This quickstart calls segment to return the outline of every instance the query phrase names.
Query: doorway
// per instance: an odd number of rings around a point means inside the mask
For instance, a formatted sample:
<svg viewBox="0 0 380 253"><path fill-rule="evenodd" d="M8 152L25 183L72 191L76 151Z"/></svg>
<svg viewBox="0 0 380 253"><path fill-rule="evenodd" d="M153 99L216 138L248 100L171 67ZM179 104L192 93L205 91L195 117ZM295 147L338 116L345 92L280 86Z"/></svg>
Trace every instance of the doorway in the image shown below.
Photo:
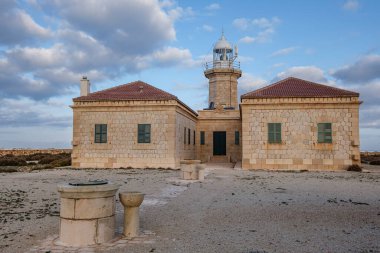
<svg viewBox="0 0 380 253"><path fill-rule="evenodd" d="M213 155L225 156L226 154L226 132L224 131L215 131L217 132L213 132Z"/></svg>

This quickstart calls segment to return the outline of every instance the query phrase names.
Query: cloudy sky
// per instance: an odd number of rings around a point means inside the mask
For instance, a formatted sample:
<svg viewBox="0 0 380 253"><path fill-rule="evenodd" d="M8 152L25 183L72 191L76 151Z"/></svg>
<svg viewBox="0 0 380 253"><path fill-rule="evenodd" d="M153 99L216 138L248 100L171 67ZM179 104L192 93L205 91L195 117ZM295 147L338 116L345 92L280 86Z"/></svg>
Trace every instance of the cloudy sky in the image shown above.
<svg viewBox="0 0 380 253"><path fill-rule="evenodd" d="M203 74L203 63L210 59L213 44L219 38L223 27L227 40L239 47L239 57L243 74L238 86L240 94L247 92L288 76L294 76L359 92L364 102L361 107L361 150L380 150L380 30L378 26L380 22L380 0L331 0L309 1L300 0L264 1L237 1L113 0L0 0L0 90L0 148L31 148L70 147L72 127L71 99L79 95L79 79L85 74L90 80L94 91L137 80L142 80L174 94L194 109L200 109L207 106L207 80Z"/></svg>

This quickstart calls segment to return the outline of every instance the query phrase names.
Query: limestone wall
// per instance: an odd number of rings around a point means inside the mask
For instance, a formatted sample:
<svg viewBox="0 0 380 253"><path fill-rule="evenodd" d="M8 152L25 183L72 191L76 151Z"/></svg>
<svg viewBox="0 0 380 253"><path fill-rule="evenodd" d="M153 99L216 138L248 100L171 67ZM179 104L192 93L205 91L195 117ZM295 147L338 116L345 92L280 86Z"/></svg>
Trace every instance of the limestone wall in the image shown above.
<svg viewBox="0 0 380 253"><path fill-rule="evenodd" d="M88 168L107 168L132 167L136 168L153 167L176 168L175 153L176 108L178 105L176 101L156 101L156 103L149 101L144 102L136 101L124 101L122 102L79 102L74 104L73 109L74 113L73 136L73 148L72 161L73 167ZM108 131L107 136L107 143L94 143L94 128L95 124L107 124ZM138 143L138 124L151 124L151 143Z"/></svg>
<svg viewBox="0 0 380 253"><path fill-rule="evenodd" d="M358 98L298 98L294 99L286 98L284 99L244 99L242 105L242 124L243 136L242 165L244 169L292 169L325 170L345 169L349 165L360 163L359 140L359 103ZM317 123L332 122L332 143L317 143ZM268 143L267 123L282 123L282 144L272 144Z"/></svg>
<svg viewBox="0 0 380 253"><path fill-rule="evenodd" d="M213 132L218 131L226 131L226 156L227 160L224 160L225 162L230 161L235 162L241 160L241 150L242 144L241 140L242 134L241 127L240 112L237 110L211 110L209 111L198 111L199 115L198 119L197 134L196 142L197 150L197 158L203 162L207 162L213 159ZM200 134L201 130L205 132L205 144L200 146ZM239 131L240 137L240 141L239 145L235 145L235 131Z"/></svg>
<svg viewBox="0 0 380 253"><path fill-rule="evenodd" d="M176 113L176 131L175 129L176 152L175 156L176 160L176 167L179 168L180 164L180 160L187 159L195 159L196 153L196 147L193 141L194 135L194 131L196 131L196 126L197 122L195 117L192 116L181 108L177 108ZM188 140L189 128L190 130L190 145ZM184 132L186 127L186 136Z"/></svg>

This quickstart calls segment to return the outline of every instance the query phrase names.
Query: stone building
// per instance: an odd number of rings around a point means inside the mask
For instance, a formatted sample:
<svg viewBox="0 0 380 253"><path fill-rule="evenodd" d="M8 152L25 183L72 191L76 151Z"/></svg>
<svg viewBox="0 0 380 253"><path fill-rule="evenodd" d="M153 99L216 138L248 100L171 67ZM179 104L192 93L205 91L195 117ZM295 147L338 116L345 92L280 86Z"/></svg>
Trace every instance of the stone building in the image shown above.
<svg viewBox="0 0 380 253"><path fill-rule="evenodd" d="M73 99L73 144L72 163L73 167L88 168L113 168L126 167L143 168L147 167L178 168L181 159L199 159L203 162L242 162L242 169L290 169L329 170L344 169L351 164L360 164L359 133L359 94L357 93L291 77L243 95L239 104L237 92L238 79L243 75L239 65L236 61L237 53L223 35L215 45L213 51L213 61L205 65L205 75L209 80L209 104L207 108L195 112L175 96L141 81L137 81L96 92L90 93L90 82L84 77L81 81L81 96Z"/></svg>

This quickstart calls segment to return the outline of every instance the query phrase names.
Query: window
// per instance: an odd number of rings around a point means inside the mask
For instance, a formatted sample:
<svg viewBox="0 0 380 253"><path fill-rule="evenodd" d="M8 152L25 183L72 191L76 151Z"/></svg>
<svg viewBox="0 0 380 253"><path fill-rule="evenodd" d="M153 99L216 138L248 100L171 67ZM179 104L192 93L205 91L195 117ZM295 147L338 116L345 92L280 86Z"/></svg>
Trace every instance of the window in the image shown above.
<svg viewBox="0 0 380 253"><path fill-rule="evenodd" d="M332 123L318 123L318 143L332 143Z"/></svg>
<svg viewBox="0 0 380 253"><path fill-rule="evenodd" d="M268 123L268 142L271 143L281 143L281 123Z"/></svg>
<svg viewBox="0 0 380 253"><path fill-rule="evenodd" d="M95 124L95 143L107 143L107 124Z"/></svg>
<svg viewBox="0 0 380 253"><path fill-rule="evenodd" d="M184 129L184 144L186 144L186 126Z"/></svg>
<svg viewBox="0 0 380 253"><path fill-rule="evenodd" d="M203 145L205 144L205 133L206 132L202 131L200 133L200 144Z"/></svg>
<svg viewBox="0 0 380 253"><path fill-rule="evenodd" d="M193 145L195 145L195 129L193 132Z"/></svg>
<svg viewBox="0 0 380 253"><path fill-rule="evenodd" d="M191 138L190 133L190 129L188 129L188 144L190 145Z"/></svg>
<svg viewBox="0 0 380 253"><path fill-rule="evenodd" d="M240 140L239 136L240 138L239 134L239 131L235 131L235 145L239 145L240 141L239 138Z"/></svg>
<svg viewBox="0 0 380 253"><path fill-rule="evenodd" d="M150 143L151 141L151 124L138 124L138 143Z"/></svg>

